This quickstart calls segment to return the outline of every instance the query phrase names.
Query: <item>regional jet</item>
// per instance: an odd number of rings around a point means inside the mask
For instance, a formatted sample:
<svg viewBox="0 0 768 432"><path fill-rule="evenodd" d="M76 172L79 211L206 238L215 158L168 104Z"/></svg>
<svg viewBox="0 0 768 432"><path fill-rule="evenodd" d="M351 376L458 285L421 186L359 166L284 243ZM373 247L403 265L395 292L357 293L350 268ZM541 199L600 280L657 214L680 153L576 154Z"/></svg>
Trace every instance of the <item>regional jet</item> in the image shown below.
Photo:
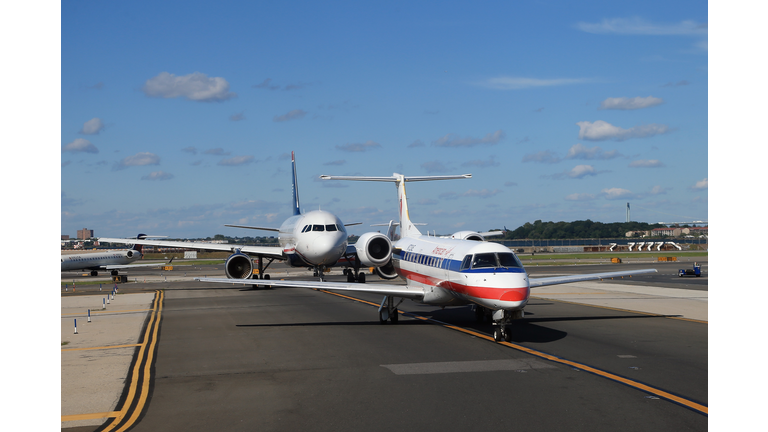
<svg viewBox="0 0 768 432"><path fill-rule="evenodd" d="M524 309L529 299L531 288L557 284L652 273L655 269L599 273L530 279L518 257L510 249L500 244L485 242L481 233L461 232L449 237L424 236L410 220L405 187L406 182L472 178L470 174L455 176L436 176L408 177L396 173L389 177L320 176L325 180L377 181L395 183L398 193L401 238L397 242L378 232L369 232L362 235L354 246L358 257L364 266L374 266L381 277L388 279L399 277L405 280L405 285L383 284L366 285L334 282L270 281L270 286L323 289L381 294L384 298L379 308L380 323L398 322L397 306L405 299L429 305L445 306L474 305L478 318L491 317L495 326L493 337L496 341L511 340L512 321L524 317ZM207 282L233 282L227 279L197 278Z"/></svg>
<svg viewBox="0 0 768 432"><path fill-rule="evenodd" d="M284 221L279 228L236 225L224 225L230 227L278 232L278 246L260 246L221 244L197 242L163 241L100 238L101 242L120 243L133 242L140 245L215 251L225 251L233 253L225 261L225 274L230 281L255 279L270 280L270 275L264 272L274 260L285 261L291 266L312 268L315 276L322 278L325 269L339 265L355 268L345 270L349 275L347 280L364 282L365 275L359 271L359 261L354 258L355 251L348 243L348 235L345 227L358 223L345 224L335 215L326 211L316 210L301 214L299 198L295 154L291 152L292 173L293 215ZM255 272L253 257L257 257L258 272Z"/></svg>
<svg viewBox="0 0 768 432"><path fill-rule="evenodd" d="M139 260L143 257L141 245L135 245L126 250L121 250L89 253L69 254L61 254L61 271L90 271L90 276L98 276L98 270L105 270L111 271L112 276L118 275L118 270L140 267L149 267L162 265L162 263L132 264L135 261ZM130 241L134 244L138 239L142 239L148 237L144 234L140 234L137 238Z"/></svg>

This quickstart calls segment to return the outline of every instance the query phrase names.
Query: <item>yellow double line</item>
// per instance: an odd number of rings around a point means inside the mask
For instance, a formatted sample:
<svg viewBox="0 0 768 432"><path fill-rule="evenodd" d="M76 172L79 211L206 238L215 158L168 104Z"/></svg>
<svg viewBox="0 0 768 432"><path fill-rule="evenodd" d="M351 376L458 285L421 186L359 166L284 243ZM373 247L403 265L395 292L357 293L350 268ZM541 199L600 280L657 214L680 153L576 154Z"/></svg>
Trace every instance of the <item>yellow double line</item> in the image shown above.
<svg viewBox="0 0 768 432"><path fill-rule="evenodd" d="M583 364L565 359L509 342L497 342L491 336L471 330L449 324L430 318L425 317L409 312L398 311L399 313L408 315L420 320L430 322L467 334L501 344L537 357L576 368L626 385L651 394L657 397L665 399L679 404L702 414L708 415L708 407L698 403L651 386L599 369ZM378 307L378 304L353 297L324 290L319 290L322 292L357 301Z"/></svg>
<svg viewBox="0 0 768 432"><path fill-rule="evenodd" d="M158 340L159 327L163 306L164 292L157 289L151 315L144 333L142 342L133 346L139 346L139 351L127 380L129 383L128 392L119 409L113 412L72 415L62 416L62 421L82 420L86 419L105 418L109 419L103 426L102 431L125 431L134 425L144 410L148 399L151 382L151 369L154 359L154 355Z"/></svg>

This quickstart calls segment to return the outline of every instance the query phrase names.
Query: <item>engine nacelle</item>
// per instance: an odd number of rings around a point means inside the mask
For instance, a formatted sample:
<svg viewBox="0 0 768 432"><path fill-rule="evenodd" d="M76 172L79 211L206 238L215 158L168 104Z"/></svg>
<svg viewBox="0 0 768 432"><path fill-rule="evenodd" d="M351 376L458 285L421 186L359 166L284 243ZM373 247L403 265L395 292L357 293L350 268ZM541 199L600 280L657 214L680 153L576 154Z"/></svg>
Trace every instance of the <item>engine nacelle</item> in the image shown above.
<svg viewBox="0 0 768 432"><path fill-rule="evenodd" d="M359 237L355 245L357 256L363 266L370 267L381 267L391 263L392 244L388 237L380 233L368 232Z"/></svg>
<svg viewBox="0 0 768 432"><path fill-rule="evenodd" d="M394 279L398 277L398 275L391 260L383 266L379 267L374 267L375 272L380 278L385 279Z"/></svg>
<svg viewBox="0 0 768 432"><path fill-rule="evenodd" d="M457 239L477 241L483 242L485 239L483 236L476 232L472 231L460 231L451 235L451 239Z"/></svg>
<svg viewBox="0 0 768 432"><path fill-rule="evenodd" d="M133 252L132 250L128 250L126 254L127 258L133 258Z"/></svg>
<svg viewBox="0 0 768 432"><path fill-rule="evenodd" d="M237 252L228 257L225 263L225 273L228 279L250 279L253 275L253 262L249 256L240 252Z"/></svg>

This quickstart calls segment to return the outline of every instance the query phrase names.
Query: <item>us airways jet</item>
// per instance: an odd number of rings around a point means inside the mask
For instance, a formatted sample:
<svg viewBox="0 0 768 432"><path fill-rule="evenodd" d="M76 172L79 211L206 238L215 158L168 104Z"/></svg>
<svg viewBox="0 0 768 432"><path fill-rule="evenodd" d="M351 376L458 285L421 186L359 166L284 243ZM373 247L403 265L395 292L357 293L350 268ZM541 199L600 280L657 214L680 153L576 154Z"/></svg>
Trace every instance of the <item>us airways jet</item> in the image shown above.
<svg viewBox="0 0 768 432"><path fill-rule="evenodd" d="M322 279L324 269L338 265L354 266L354 274L351 279L364 279L364 273L359 272L359 261L354 259L354 248L348 247L348 235L345 227L356 223L346 225L335 215L326 211L316 210L301 214L300 208L295 155L291 152L292 173L293 215L287 219L278 227L263 227L236 225L224 225L230 227L278 232L278 246L260 246L216 244L197 242L162 241L101 238L102 242L127 243L132 242L140 245L231 252L225 263L225 274L230 282L237 279L244 280L253 279L270 280L270 275L264 272L274 260L285 261L292 267L306 267L314 269L314 274ZM258 257L258 274L254 274L253 257ZM350 268L349 275L353 274Z"/></svg>
<svg viewBox="0 0 768 432"><path fill-rule="evenodd" d="M393 242L389 236L374 232L364 233L355 244L357 255L363 265L376 267L379 275L387 280L399 277L405 280L405 285L383 284L363 285L359 284L324 282L272 281L272 286L299 287L376 293L384 296L379 309L380 323L398 322L397 306L405 299L436 306L474 305L479 318L489 314L495 325L494 340L511 340L511 322L522 317L532 288L549 285L651 273L656 273L655 269L600 273L530 279L518 257L509 248L497 243L484 242L482 234L474 232L459 232L447 237L424 236L410 220L405 187L406 182L472 178L471 174L452 176L408 177L396 173L389 177L320 176L325 180L344 180L394 182L398 192L401 239ZM201 281L218 282L232 282L226 279L200 278Z"/></svg>
<svg viewBox="0 0 768 432"><path fill-rule="evenodd" d="M143 258L142 249L142 245L135 245L126 250L121 250L100 252L73 254L61 254L61 271L90 271L90 276L98 276L98 270L105 270L110 271L112 276L118 275L118 270L140 267L149 267L162 265L162 263L152 263L138 264L132 263ZM136 239L130 240L133 244L139 239L143 239L147 237L145 234L139 234Z"/></svg>

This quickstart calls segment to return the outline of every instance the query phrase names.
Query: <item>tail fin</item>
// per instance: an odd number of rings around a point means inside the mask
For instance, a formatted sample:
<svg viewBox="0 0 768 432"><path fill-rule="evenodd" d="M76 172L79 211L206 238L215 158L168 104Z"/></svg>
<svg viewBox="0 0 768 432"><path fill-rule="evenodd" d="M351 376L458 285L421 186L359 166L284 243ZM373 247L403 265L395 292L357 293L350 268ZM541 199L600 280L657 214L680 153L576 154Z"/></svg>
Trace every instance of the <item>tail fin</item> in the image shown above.
<svg viewBox="0 0 768 432"><path fill-rule="evenodd" d="M293 215L301 215L300 208L299 196L297 178L297 173L294 153L292 150L291 154L292 164L292 181L293 203Z"/></svg>
<svg viewBox="0 0 768 432"><path fill-rule="evenodd" d="M471 178L471 174L443 176L423 176L407 177L401 174L395 173L390 177L370 177L348 176L335 176L321 175L320 178L324 180L341 180L364 181L373 181L394 182L398 190L400 229L401 237L414 237L422 235L421 233L410 220L405 189L405 182L443 180L454 179Z"/></svg>

